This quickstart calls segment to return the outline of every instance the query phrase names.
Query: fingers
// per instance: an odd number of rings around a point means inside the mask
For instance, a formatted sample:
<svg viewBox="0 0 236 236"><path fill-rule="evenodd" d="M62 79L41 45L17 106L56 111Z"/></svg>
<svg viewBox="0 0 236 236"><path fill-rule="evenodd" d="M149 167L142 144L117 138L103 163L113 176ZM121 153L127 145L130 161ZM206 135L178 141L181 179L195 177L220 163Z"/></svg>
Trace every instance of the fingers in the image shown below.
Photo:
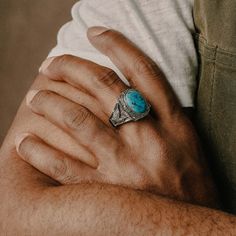
<svg viewBox="0 0 236 236"><path fill-rule="evenodd" d="M166 115L171 115L175 110L179 111L180 107L177 99L172 90L167 82L156 64L132 43L119 32L102 27L93 27L88 30L88 37L90 41L97 49L110 58L113 62L121 71L126 77L129 81L132 87L136 88L142 92L150 102L153 106L154 109L161 117L166 118Z"/></svg>
<svg viewBox="0 0 236 236"><path fill-rule="evenodd" d="M48 120L57 126L61 128L74 138L77 142L87 148L91 153L95 155L99 158L103 158L109 155L112 151L117 143L117 139L115 131L106 126L103 122L96 117L87 109L53 92L47 91L37 91L33 90L28 93L26 98L28 106L36 113L43 116Z"/></svg>
<svg viewBox="0 0 236 236"><path fill-rule="evenodd" d="M29 134L23 134L16 139L16 145L17 151L20 157L41 172L52 178L62 184L71 184L80 183L81 181L86 182L91 181L94 176L94 169L80 162L75 160L56 150L49 146L37 137Z"/></svg>
<svg viewBox="0 0 236 236"><path fill-rule="evenodd" d="M100 119L105 123L109 125L111 124L108 121L107 116L102 110L97 100L93 97L87 93L78 89L77 88L72 86L68 83L67 82L51 80L47 78L47 84L51 85L49 90L58 94L82 106L87 108L89 110L96 116Z"/></svg>
<svg viewBox="0 0 236 236"><path fill-rule="evenodd" d="M79 88L79 90L84 91L97 100L97 104L105 114L109 117L111 114L118 98L122 91L128 88L127 87L113 70L96 64L90 61L86 60L76 57L68 55L47 59L41 66L40 72L46 75L50 78L56 80L61 80L65 81L75 87Z"/></svg>

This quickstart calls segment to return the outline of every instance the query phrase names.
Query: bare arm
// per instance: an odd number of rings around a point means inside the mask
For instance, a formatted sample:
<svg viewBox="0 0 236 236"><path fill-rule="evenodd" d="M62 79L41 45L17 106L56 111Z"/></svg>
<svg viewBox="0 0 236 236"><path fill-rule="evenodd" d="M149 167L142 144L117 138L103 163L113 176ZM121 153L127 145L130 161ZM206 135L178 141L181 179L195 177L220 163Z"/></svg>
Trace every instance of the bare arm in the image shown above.
<svg viewBox="0 0 236 236"><path fill-rule="evenodd" d="M15 174L4 172L8 175L8 179L5 178L5 183L10 180L6 191L4 191L3 180L1 178L1 202L4 202L3 206L0 211L0 228L4 235L68 235L150 235L235 235L236 231L236 218L221 212L166 199L159 196L155 196L144 192L107 185L86 185L53 187L47 178L19 160L15 162L9 160L6 164L9 172L14 168L16 176L18 171L22 173L20 179L12 181ZM29 177L34 173L34 178L29 181Z"/></svg>
<svg viewBox="0 0 236 236"><path fill-rule="evenodd" d="M81 185L77 187L61 187L50 192L45 196L46 206L50 209L47 213L47 220L50 222L54 214L58 214L58 218L61 217L65 225L70 227L66 230L61 228L65 233L70 231L71 235L78 233L82 235L219 235L232 235L236 233L236 218L221 212L173 201L157 196L152 195L142 192L138 192L119 187L92 185ZM56 203L51 196L53 194L60 194L61 198ZM49 227L52 229L59 225L56 221L50 223ZM45 234L46 232L48 228L45 228ZM68 193L70 196L68 200Z"/></svg>
<svg viewBox="0 0 236 236"><path fill-rule="evenodd" d="M23 104L20 110L8 136L0 151L0 228L3 235L73 235L169 235L201 235L205 234L210 235L223 235L236 235L236 218L227 214L213 210L196 206L190 205L141 192L123 188L106 185L85 185L61 186L53 180L42 174L20 159L16 153L14 142L15 134L28 127L29 131L33 129L29 121L34 121L37 127L41 127L41 135L46 134L43 123L31 113L27 109ZM49 132L54 132L55 135L59 134L55 128L49 126Z"/></svg>
<svg viewBox="0 0 236 236"><path fill-rule="evenodd" d="M53 146L59 146L64 152L73 156L78 150L78 148L67 135L54 126L43 119L30 112L30 110L25 106L25 100L19 111L15 121L0 151L0 227L2 235L101 235L197 235L201 235L205 234L210 235L234 235L236 232L235 226L236 221L234 217L221 212L186 204L156 196L143 192L113 186L93 184L94 185L85 185L63 186L44 175L20 159L16 153L14 141L16 135L22 132L30 132L35 134ZM45 78L39 76L33 87L39 89L48 89L60 93L61 89L61 83L56 83ZM73 90L66 90L65 98L74 95Z"/></svg>

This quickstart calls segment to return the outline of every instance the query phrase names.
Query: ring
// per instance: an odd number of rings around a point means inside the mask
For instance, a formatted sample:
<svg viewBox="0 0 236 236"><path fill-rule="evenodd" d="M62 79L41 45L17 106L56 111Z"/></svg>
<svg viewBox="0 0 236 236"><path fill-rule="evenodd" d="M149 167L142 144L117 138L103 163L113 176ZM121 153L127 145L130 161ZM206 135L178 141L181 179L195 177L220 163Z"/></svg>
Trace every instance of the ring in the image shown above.
<svg viewBox="0 0 236 236"><path fill-rule="evenodd" d="M125 123L127 123L133 121L137 121L144 118L145 117L149 114L151 106L141 94L140 92L134 89L128 89L121 93L120 97L119 97L112 114L110 118L110 121L113 126L116 127Z"/></svg>

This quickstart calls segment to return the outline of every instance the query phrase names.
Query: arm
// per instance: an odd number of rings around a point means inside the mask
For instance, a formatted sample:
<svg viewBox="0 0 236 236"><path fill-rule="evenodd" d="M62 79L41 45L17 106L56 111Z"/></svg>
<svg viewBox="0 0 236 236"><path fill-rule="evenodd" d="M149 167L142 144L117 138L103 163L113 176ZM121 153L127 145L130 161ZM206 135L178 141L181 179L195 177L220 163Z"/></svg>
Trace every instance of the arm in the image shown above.
<svg viewBox="0 0 236 236"><path fill-rule="evenodd" d="M68 136L63 136L55 126L49 124L43 119L31 113L23 103L10 132L3 145L0 155L0 182L1 190L0 199L3 204L0 210L0 221L2 232L12 235L49 235L76 235L80 234L85 235L107 235L111 234L118 235L131 235L145 232L145 235L160 234L166 234L180 232L185 229L189 230L188 234L202 234L201 230L209 231L213 234L223 231L229 234L234 231L233 224L236 218L215 211L172 201L142 192L116 187L105 185L87 185L63 186L37 171L25 163L17 156L14 145L15 134L27 131L36 134L44 139L47 139L50 145L61 144L65 147L69 144L68 140ZM41 89L60 90L55 83L49 81L45 78L39 77L34 85L34 88ZM218 227L215 227L213 222L219 221ZM71 150L68 146L65 152Z"/></svg>
<svg viewBox="0 0 236 236"><path fill-rule="evenodd" d="M149 194L139 191L106 185L93 185L61 186L57 187L47 178L24 163L19 160L8 159L5 163L5 174L8 178L1 177L1 202L4 202L3 206L0 211L0 227L3 234L10 235L58 235L126 235L219 235L233 235L236 231L236 218L218 211L182 203ZM3 179L4 179L8 186L4 190ZM18 171L22 173L19 180ZM15 171L12 174L13 167Z"/></svg>
<svg viewBox="0 0 236 236"><path fill-rule="evenodd" d="M58 233L65 231L64 235L69 232L71 235L80 233L82 235L162 235L232 235L236 233L236 218L221 212L173 201L157 196L152 195L142 192L137 192L132 190L119 187L96 185L82 185L75 187L62 187L52 190L49 194L45 196L46 205L43 204L44 209L48 208L46 220L51 223L47 226L53 229L61 224L57 221L52 221L53 216L55 219L55 212L57 217L62 219L63 225L70 226L66 229L60 226ZM55 195L59 194L61 198L58 200L51 198L52 193ZM48 228L44 226L46 234ZM39 230L43 228L41 224ZM70 197L68 200L68 193Z"/></svg>
<svg viewBox="0 0 236 236"><path fill-rule="evenodd" d="M176 234L178 231L184 234L201 235L203 231L213 235L225 233L227 236L236 232L235 226L236 221L235 217L209 209L168 200L163 198L145 193L119 187L115 187L104 185L85 185L61 186L56 182L37 171L20 159L16 153L14 142L16 134L26 129L30 132L35 132L41 130L41 136L45 133L44 124L41 119L30 112L25 105L25 100L20 109L13 125L0 151L0 224L1 232L8 235L111 235L138 235L138 233L148 235L168 233ZM55 127L46 125L48 132L54 132L55 135L60 134ZM43 87L44 80L41 76L36 82L34 86L38 86ZM44 83L45 88L51 87L46 82ZM33 121L32 125L29 121ZM56 141L60 142L60 138Z"/></svg>

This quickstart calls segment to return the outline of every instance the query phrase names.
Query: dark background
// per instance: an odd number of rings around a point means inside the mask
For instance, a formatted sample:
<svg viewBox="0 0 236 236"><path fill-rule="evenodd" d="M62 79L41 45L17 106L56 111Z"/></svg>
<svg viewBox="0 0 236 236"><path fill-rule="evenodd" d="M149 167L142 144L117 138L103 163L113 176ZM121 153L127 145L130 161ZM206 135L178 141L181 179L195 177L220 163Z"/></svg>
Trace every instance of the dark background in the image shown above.
<svg viewBox="0 0 236 236"><path fill-rule="evenodd" d="M38 1L34 0L0 0L0 145L10 126L22 99L26 93L37 73L42 61L44 60L51 48L55 46L56 42L56 36L57 32L62 25L71 19L70 12L72 5L78 0L42 0Z"/></svg>

